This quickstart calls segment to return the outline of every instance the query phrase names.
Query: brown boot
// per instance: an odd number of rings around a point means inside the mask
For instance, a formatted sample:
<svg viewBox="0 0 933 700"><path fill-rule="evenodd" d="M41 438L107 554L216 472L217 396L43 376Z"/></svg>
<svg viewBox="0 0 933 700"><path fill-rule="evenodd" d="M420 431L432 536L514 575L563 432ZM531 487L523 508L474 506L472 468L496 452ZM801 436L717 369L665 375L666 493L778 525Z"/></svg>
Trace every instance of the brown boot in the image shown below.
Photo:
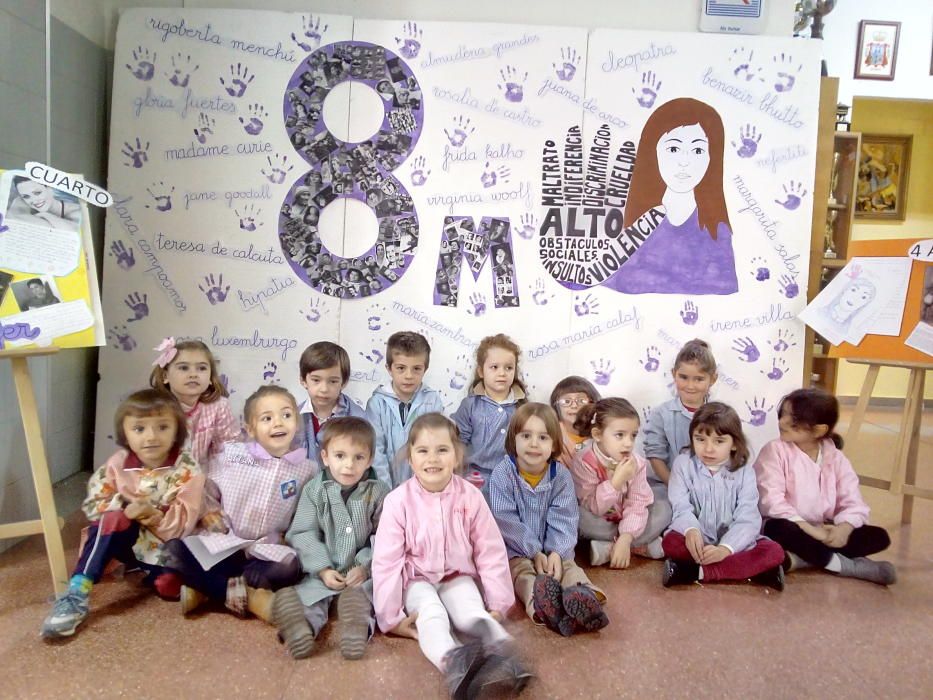
<svg viewBox="0 0 933 700"><path fill-rule="evenodd" d="M369 623L372 607L369 600L361 587L352 587L346 589L338 595L337 607L340 626L340 647L343 658L353 660L362 658L369 638Z"/></svg>

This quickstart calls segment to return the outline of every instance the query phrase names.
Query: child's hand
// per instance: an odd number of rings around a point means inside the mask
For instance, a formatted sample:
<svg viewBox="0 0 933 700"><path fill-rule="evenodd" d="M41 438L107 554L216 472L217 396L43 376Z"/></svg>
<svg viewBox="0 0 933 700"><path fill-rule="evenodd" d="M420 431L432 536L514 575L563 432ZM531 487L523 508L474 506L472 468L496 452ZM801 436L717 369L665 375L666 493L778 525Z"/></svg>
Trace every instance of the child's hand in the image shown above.
<svg viewBox="0 0 933 700"><path fill-rule="evenodd" d="M349 570L344 579L344 583L346 587L354 587L360 585L365 582L367 575L365 568L361 566L355 566Z"/></svg>
<svg viewBox="0 0 933 700"><path fill-rule="evenodd" d="M163 517L162 511L155 510L154 512L137 519L140 524L147 528L152 529L158 527Z"/></svg>
<svg viewBox="0 0 933 700"><path fill-rule="evenodd" d="M562 578L562 560L559 554L555 552L552 552L547 555L547 563L545 573L546 573L554 578L559 582Z"/></svg>
<svg viewBox="0 0 933 700"><path fill-rule="evenodd" d="M804 532L820 542L825 542L828 535L827 530L822 526L814 526L807 522L804 521L796 523Z"/></svg>
<svg viewBox="0 0 933 700"><path fill-rule="evenodd" d="M135 520L147 527L152 527L162 520L162 513L157 509L145 502L141 501L135 501L125 506L124 513L128 519ZM154 525L149 525L149 521L154 521Z"/></svg>
<svg viewBox="0 0 933 700"><path fill-rule="evenodd" d="M486 610L493 619L501 624L503 622L503 618L501 614L497 611L491 610Z"/></svg>
<svg viewBox="0 0 933 700"><path fill-rule="evenodd" d="M410 638L418 641L418 632L415 624L418 613L413 613L401 621L392 629L387 633L397 636Z"/></svg>
<svg viewBox="0 0 933 700"><path fill-rule="evenodd" d="M626 461L616 466L611 477L611 483L614 489L619 491L631 480L635 473L637 466L634 456L630 455Z"/></svg>
<svg viewBox="0 0 933 700"><path fill-rule="evenodd" d="M319 574L319 576L326 586L332 590L343 590L346 586L345 578L337 571L333 569L324 569Z"/></svg>
<svg viewBox="0 0 933 700"><path fill-rule="evenodd" d="M728 548L721 545L707 545L703 547L701 560L697 563L704 565L716 564L732 554L732 553Z"/></svg>
<svg viewBox="0 0 933 700"><path fill-rule="evenodd" d="M548 563L548 558L543 552L539 552L534 557L532 561L534 566L535 572L538 575L547 573Z"/></svg>
<svg viewBox="0 0 933 700"><path fill-rule="evenodd" d="M688 530L685 536L685 544L688 551L691 555L696 563L702 563L704 543L700 530L693 528Z"/></svg>
<svg viewBox="0 0 933 700"><path fill-rule="evenodd" d="M223 520L222 511L212 511L201 517L201 525L210 532L224 534L228 532L228 529Z"/></svg>
<svg viewBox="0 0 933 700"><path fill-rule="evenodd" d="M842 523L841 524L824 526L827 535L824 544L833 548L842 548L847 544L854 528L850 523Z"/></svg>
<svg viewBox="0 0 933 700"><path fill-rule="evenodd" d="M628 533L624 533L619 535L611 550L609 566L614 569L624 569L629 567L631 556L631 549L632 535Z"/></svg>

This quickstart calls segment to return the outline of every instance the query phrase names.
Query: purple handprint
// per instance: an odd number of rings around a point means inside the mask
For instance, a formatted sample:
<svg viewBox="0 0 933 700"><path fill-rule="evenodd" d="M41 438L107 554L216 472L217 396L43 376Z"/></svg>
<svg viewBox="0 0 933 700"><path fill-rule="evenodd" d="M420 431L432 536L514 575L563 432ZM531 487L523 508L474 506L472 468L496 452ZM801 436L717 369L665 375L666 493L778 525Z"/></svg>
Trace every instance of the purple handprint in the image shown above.
<svg viewBox="0 0 933 700"><path fill-rule="evenodd" d="M468 378L459 368L468 367L473 359L465 355L459 355L456 362L453 366L454 371L449 380L449 387L455 390L459 390L463 389L467 382Z"/></svg>
<svg viewBox="0 0 933 700"><path fill-rule="evenodd" d="M418 156L412 161L410 178L412 185L416 187L423 186L426 182L431 171L427 166L427 162L424 156Z"/></svg>
<svg viewBox="0 0 933 700"><path fill-rule="evenodd" d="M524 96L524 84L528 76L527 70L522 77L519 77L519 70L509 64L500 70L500 75L503 82L498 85L499 89L503 91L504 96L507 101L516 103L522 101Z"/></svg>
<svg viewBox="0 0 933 700"><path fill-rule="evenodd" d="M503 165L492 168L487 160L483 173L480 179L485 189L495 186L498 183L505 183L509 181L511 173L510 169Z"/></svg>
<svg viewBox="0 0 933 700"><path fill-rule="evenodd" d="M263 118L270 116L265 110L263 105L259 103L255 103L248 106L248 120L241 116L238 119L247 134L254 136L260 134L264 127Z"/></svg>
<svg viewBox="0 0 933 700"><path fill-rule="evenodd" d="M779 281L779 285L786 298L792 299L798 296L800 290L795 278L789 275L782 275Z"/></svg>
<svg viewBox="0 0 933 700"><path fill-rule="evenodd" d="M4 216L2 212L0 212L0 233L3 233L9 231L9 227L3 223L3 218Z"/></svg>
<svg viewBox="0 0 933 700"><path fill-rule="evenodd" d="M551 63L559 80L564 81L571 81L574 77L581 58L573 47L561 48L561 63L560 67L555 63Z"/></svg>
<svg viewBox="0 0 933 700"><path fill-rule="evenodd" d="M260 173L265 176L268 181L273 184L280 184L284 181L287 174L293 169L293 165L287 165L287 156L283 155L275 154L275 159L271 156L267 156L267 162L269 166L269 172L264 167Z"/></svg>
<svg viewBox="0 0 933 700"><path fill-rule="evenodd" d="M787 363L782 359L776 357L772 359L772 364L771 368L767 373L763 370L760 371L767 376L771 380L776 381L781 379L785 374L788 368Z"/></svg>
<svg viewBox="0 0 933 700"><path fill-rule="evenodd" d="M778 73L774 85L774 89L778 92L788 92L792 90L795 84L797 75L802 69L802 64L799 64L794 70L792 55L781 52L780 59L777 55L773 56L772 60Z"/></svg>
<svg viewBox="0 0 933 700"><path fill-rule="evenodd" d="M142 145L140 138L135 138L135 147L129 142L124 142L124 147L120 153L131 161L124 161L124 165L136 168L142 168L144 164L148 159L148 150L150 146L150 142L146 142L145 146Z"/></svg>
<svg viewBox="0 0 933 700"><path fill-rule="evenodd" d="M470 295L469 302L473 305L473 309L467 309L468 314L476 317L480 317L486 313L487 307L486 299L484 295L478 292Z"/></svg>
<svg viewBox="0 0 933 700"><path fill-rule="evenodd" d="M788 330L782 329L778 331L777 339L770 345L777 352L784 352L792 346L796 346L795 336Z"/></svg>
<svg viewBox="0 0 933 700"><path fill-rule="evenodd" d="M733 70L733 74L736 78L747 82L752 80L757 77L759 80L763 80L760 76L762 69L752 67L752 61L754 52L749 50L746 56L744 46L733 50L730 61L736 64L736 68Z"/></svg>
<svg viewBox="0 0 933 700"><path fill-rule="evenodd" d="M113 343L112 347L126 352L130 352L137 347L137 343L129 333L127 328L124 324L123 326L113 326L106 335Z"/></svg>
<svg viewBox="0 0 933 700"><path fill-rule="evenodd" d="M684 324L689 325L696 325L698 318L698 310L694 303L688 300L684 304L684 308L679 313Z"/></svg>
<svg viewBox="0 0 933 700"><path fill-rule="evenodd" d="M207 136L213 133L213 128L216 122L216 120L205 113L201 112L198 119L198 127L193 130L193 132L197 140L201 144L205 144L207 140Z"/></svg>
<svg viewBox="0 0 933 700"><path fill-rule="evenodd" d="M299 312L305 319L312 323L316 323L320 321L323 315L329 314L329 310L325 307L320 299L316 299L309 302L308 309Z"/></svg>
<svg viewBox="0 0 933 700"><path fill-rule="evenodd" d="M147 294L141 294L137 292L129 294L124 301L125 305L134 313L133 317L127 319L127 323L141 320L149 315L148 298Z"/></svg>
<svg viewBox="0 0 933 700"><path fill-rule="evenodd" d="M536 231L536 224L534 215L530 212L520 215L519 223L521 225L515 230L521 238L527 240L533 237Z"/></svg>
<svg viewBox="0 0 933 700"><path fill-rule="evenodd" d="M165 73L172 85L184 88L188 86L190 79L192 73L199 69L199 65L195 65L192 69L191 64L192 59L190 55L184 57L182 53L177 53L171 58L172 71Z"/></svg>
<svg viewBox="0 0 933 700"><path fill-rule="evenodd" d="M643 367L645 371L653 373L657 371L660 365L659 357L660 351L656 346L649 346L646 350L646 360L639 360L639 362Z"/></svg>
<svg viewBox="0 0 933 700"><path fill-rule="evenodd" d="M236 393L235 389L231 388L229 376L225 373L221 373L218 378L224 388L227 392L227 396L231 396Z"/></svg>
<svg viewBox="0 0 933 700"><path fill-rule="evenodd" d="M537 278L532 297L534 303L539 306L547 305L556 296L553 294L547 294L545 287L545 282L543 278Z"/></svg>
<svg viewBox="0 0 933 700"><path fill-rule="evenodd" d="M421 41L423 37L423 31L419 28L415 22L408 21L403 26L402 37L395 37L396 43L402 56L408 59L412 59L417 57L421 48Z"/></svg>
<svg viewBox="0 0 933 700"><path fill-rule="evenodd" d="M635 95L637 103L644 108L651 108L655 103L661 87L661 82L652 71L648 71L642 74L642 85L640 89L632 88L632 93Z"/></svg>
<svg viewBox="0 0 933 700"><path fill-rule="evenodd" d="M151 186L145 189L154 201L154 206L157 211L164 212L168 211L172 209L172 201L171 197L175 190L173 185L169 190L163 180L157 183L153 182ZM146 208L152 208L149 204L145 204Z"/></svg>
<svg viewBox="0 0 933 700"><path fill-rule="evenodd" d="M380 366L384 358L383 354L378 348L374 348L368 353L365 354L362 352L357 353L362 357L376 366Z"/></svg>
<svg viewBox="0 0 933 700"><path fill-rule="evenodd" d="M740 128L739 134L740 136L741 146L738 146L735 141L731 142L732 146L737 149L737 155L742 158L749 158L755 155L763 134L757 132L757 128L750 124L746 124L745 126Z"/></svg>
<svg viewBox="0 0 933 700"><path fill-rule="evenodd" d="M764 258L757 256L751 259L751 265L754 269L750 274L754 276L757 281L765 281L770 279L770 271L767 266L767 262Z"/></svg>
<svg viewBox="0 0 933 700"><path fill-rule="evenodd" d="M271 382L275 380L277 373L278 366L274 362L270 361L265 364L263 369L262 378L263 382Z"/></svg>
<svg viewBox="0 0 933 700"><path fill-rule="evenodd" d="M133 76L142 81L150 81L154 75L156 55L155 51L150 55L149 50L140 46L132 52L133 61L137 62L135 68L129 64L126 64L126 68L131 72Z"/></svg>
<svg viewBox="0 0 933 700"><path fill-rule="evenodd" d="M753 397L752 403L745 402L750 414L750 418L746 422L753 426L758 427L764 425L767 419L767 413L773 409L773 405L768 408L766 399L763 397L759 398Z"/></svg>
<svg viewBox="0 0 933 700"><path fill-rule="evenodd" d="M112 243L110 247L110 255L114 257L118 266L124 270L128 270L135 265L135 256L132 248L128 248L120 239Z"/></svg>
<svg viewBox="0 0 933 700"><path fill-rule="evenodd" d="M584 298L577 294L574 298L574 312L579 317L598 314L599 305L599 301L588 292Z"/></svg>
<svg viewBox="0 0 933 700"><path fill-rule="evenodd" d="M744 362L753 363L757 361L760 357L760 352L753 340L749 337L739 338L734 340L732 349L736 351L739 355L739 359Z"/></svg>
<svg viewBox="0 0 933 700"><path fill-rule="evenodd" d="M215 305L224 302L230 289L230 284L223 288L223 279L222 274L218 274L217 279L212 273L204 277L204 283L206 287L199 284L198 287L206 296L211 305Z"/></svg>
<svg viewBox="0 0 933 700"><path fill-rule="evenodd" d="M263 226L262 221L257 225L256 220L261 216L262 210L251 203L244 206L242 213L237 209L233 210L239 221L239 228L244 231L251 232L255 231L258 226Z"/></svg>
<svg viewBox="0 0 933 700"><path fill-rule="evenodd" d="M250 75L248 67L244 64L238 63L236 65L230 64L229 69L230 77L228 83L222 75L219 80L229 96L236 98L242 97L249 85L255 79L255 74Z"/></svg>
<svg viewBox="0 0 933 700"><path fill-rule="evenodd" d="M795 210L800 206L802 198L806 196L807 191L799 181L796 182L791 180L786 184L782 186L785 194L785 201L781 201L777 199L773 200L788 210Z"/></svg>
<svg viewBox="0 0 933 700"><path fill-rule="evenodd" d="M306 17L302 15L302 37L300 38L294 33L290 34L292 39L302 50L309 52L316 50L321 44L322 40L322 36L327 30L329 25L325 24L321 28L321 20L319 16L316 20L312 14Z"/></svg>
<svg viewBox="0 0 933 700"><path fill-rule="evenodd" d="M453 119L452 132L445 128L444 132L451 145L456 148L462 147L466 140L475 130L475 126L471 125L471 121L469 117L464 117L463 115L459 115Z"/></svg>
<svg viewBox="0 0 933 700"><path fill-rule="evenodd" d="M610 360L606 359L599 359L598 362L594 360L589 362L594 372L594 384L601 386L605 386L609 384L612 375L615 369Z"/></svg>

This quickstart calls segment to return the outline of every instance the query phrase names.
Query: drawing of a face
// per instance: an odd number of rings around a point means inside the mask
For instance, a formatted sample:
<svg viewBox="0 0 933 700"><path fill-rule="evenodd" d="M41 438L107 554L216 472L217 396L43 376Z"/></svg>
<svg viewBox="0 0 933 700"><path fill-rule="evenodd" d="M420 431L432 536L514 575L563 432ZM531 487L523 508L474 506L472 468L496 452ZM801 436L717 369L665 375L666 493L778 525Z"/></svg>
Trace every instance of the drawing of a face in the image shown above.
<svg viewBox="0 0 933 700"><path fill-rule="evenodd" d="M657 145L658 168L662 179L669 189L678 193L686 193L692 191L701 181L707 170L710 161L708 137L699 123L675 128L661 136Z"/></svg>
<svg viewBox="0 0 933 700"><path fill-rule="evenodd" d="M837 307L839 311L850 316L868 304L875 296L875 286L866 280L861 281L854 281L847 286L840 296L837 303Z"/></svg>
<svg viewBox="0 0 933 700"><path fill-rule="evenodd" d="M38 213L48 211L51 207L54 201L51 188L41 184L31 181L25 181L17 184L16 188L22 200L33 210Z"/></svg>

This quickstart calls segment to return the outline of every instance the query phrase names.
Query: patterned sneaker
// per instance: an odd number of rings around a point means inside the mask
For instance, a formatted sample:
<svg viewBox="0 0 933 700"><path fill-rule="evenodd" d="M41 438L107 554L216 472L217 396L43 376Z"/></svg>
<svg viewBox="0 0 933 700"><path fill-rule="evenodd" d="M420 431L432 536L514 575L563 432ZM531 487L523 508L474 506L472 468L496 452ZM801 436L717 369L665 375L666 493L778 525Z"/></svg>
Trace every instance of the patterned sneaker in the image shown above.
<svg viewBox="0 0 933 700"><path fill-rule="evenodd" d="M575 623L573 631L593 632L603 628L609 624L609 620L602 606L593 590L581 584L563 589L563 606L567 614Z"/></svg>
<svg viewBox="0 0 933 700"><path fill-rule="evenodd" d="M247 617L248 608L247 589L244 576L228 578L227 587L225 605L231 612L242 618Z"/></svg>
<svg viewBox="0 0 933 700"><path fill-rule="evenodd" d="M280 638L286 645L291 656L296 659L303 659L311 655L315 642L313 632L304 614L304 608L296 589L288 586L277 591L273 600L272 609L272 622L277 627Z"/></svg>
<svg viewBox="0 0 933 700"><path fill-rule="evenodd" d="M364 654L369 637L370 627L369 628L371 606L370 601L361 587L352 587L344 590L338 597L337 608L340 627L340 648L343 658L353 660L362 658Z"/></svg>
<svg viewBox="0 0 933 700"><path fill-rule="evenodd" d="M88 596L69 591L55 602L49 615L45 618L41 632L41 636L48 639L72 636L78 627L87 617L89 613L89 605Z"/></svg>
<svg viewBox="0 0 933 700"><path fill-rule="evenodd" d="M573 633L567 625L567 615L564 608L560 583L552 577L541 573L535 578L533 590L533 605L536 617L549 628L565 636L569 636Z"/></svg>

